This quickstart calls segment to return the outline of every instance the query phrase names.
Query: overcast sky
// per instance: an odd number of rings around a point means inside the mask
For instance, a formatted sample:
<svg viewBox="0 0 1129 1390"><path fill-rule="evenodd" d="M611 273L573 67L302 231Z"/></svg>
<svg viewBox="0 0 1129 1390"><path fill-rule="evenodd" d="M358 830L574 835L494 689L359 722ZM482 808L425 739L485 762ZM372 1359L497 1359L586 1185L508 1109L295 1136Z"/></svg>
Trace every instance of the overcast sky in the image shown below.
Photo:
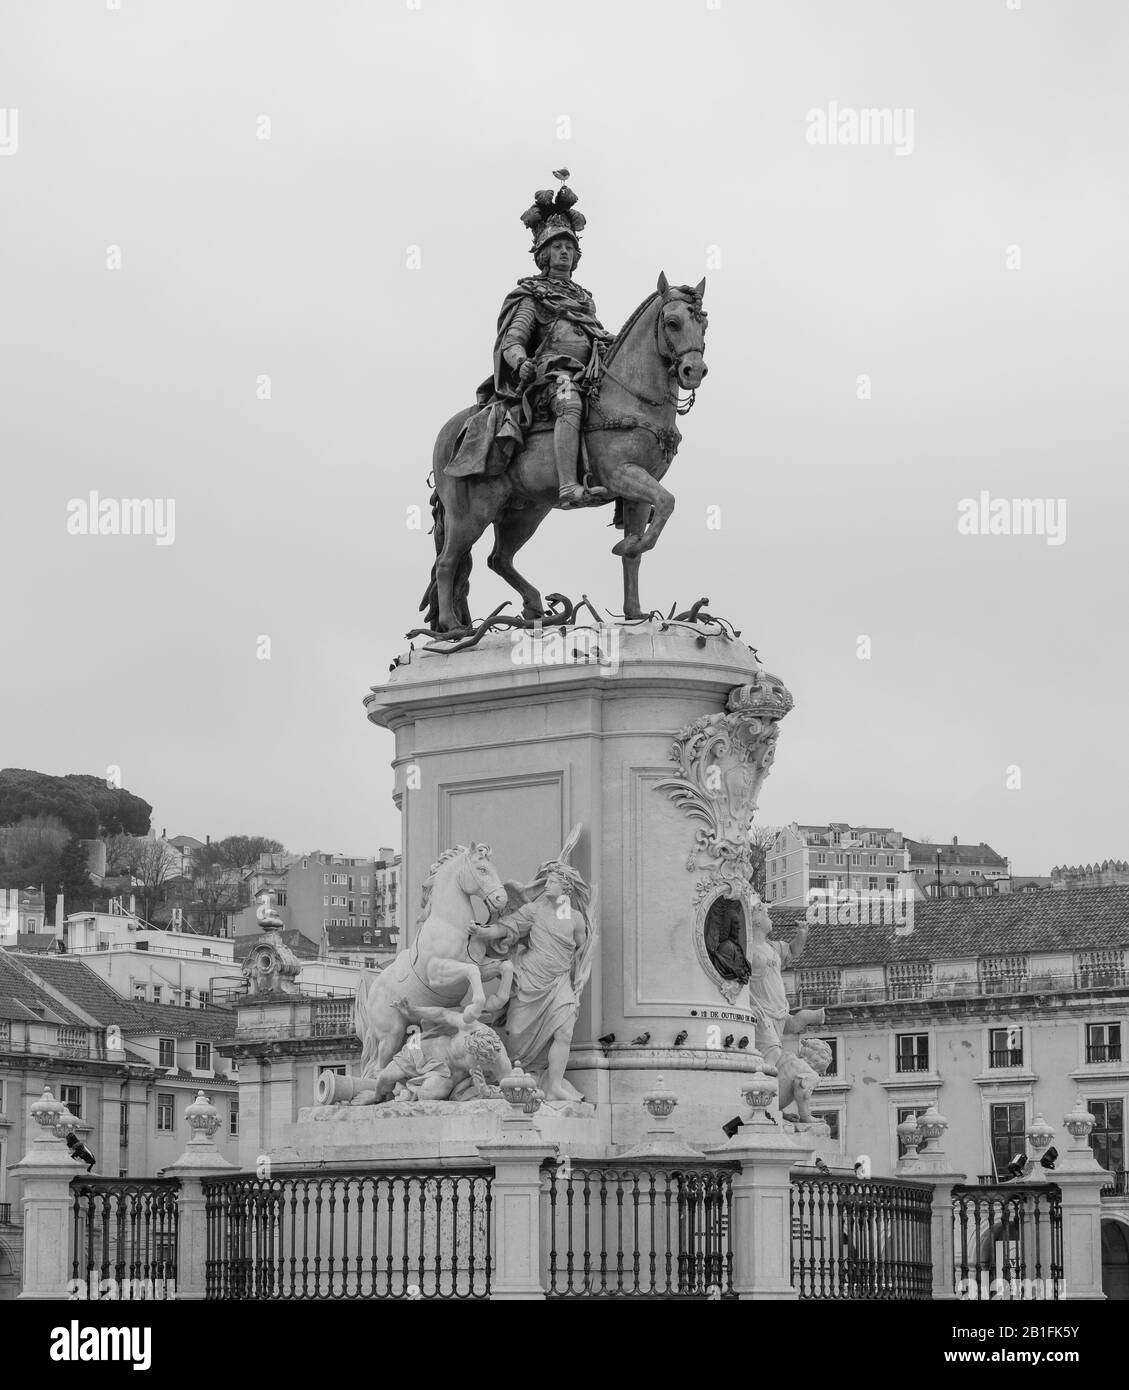
<svg viewBox="0 0 1129 1390"><path fill-rule="evenodd" d="M641 575L645 607L710 597L796 695L761 802L764 822L844 820L993 844L1022 873L1129 853L1125 540L1129 9L1114 0L781 3L691 0L452 0L262 3L2 0L0 108L18 110L18 145L2 158L0 493L5 567L0 763L59 773L120 770L170 834L270 833L292 848L364 853L400 840L391 794L392 735L366 724L360 700L401 649L429 574L433 541L404 522L409 505L424 504L434 434L487 373L500 300L531 264L519 215L563 163L589 222L578 276L615 329L666 272L675 283L708 278L708 375L668 480L679 507ZM604 513L552 516L522 556L534 583L620 608L620 575ZM67 503L89 495L175 499L175 539L69 535ZM1066 539L958 533L960 500L1066 498ZM813 145L809 111L902 110L900 147ZM472 604L481 615L512 594L478 563Z"/></svg>

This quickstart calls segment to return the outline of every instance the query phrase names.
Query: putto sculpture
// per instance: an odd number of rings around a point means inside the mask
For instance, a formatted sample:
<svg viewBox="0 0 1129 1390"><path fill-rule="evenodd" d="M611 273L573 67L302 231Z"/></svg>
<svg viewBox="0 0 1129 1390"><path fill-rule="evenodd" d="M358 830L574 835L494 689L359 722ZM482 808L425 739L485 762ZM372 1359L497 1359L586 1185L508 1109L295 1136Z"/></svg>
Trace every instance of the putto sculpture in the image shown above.
<svg viewBox="0 0 1129 1390"><path fill-rule="evenodd" d="M707 316L702 306L705 284L672 286L661 273L656 287L614 337L599 323L591 294L573 281L585 219L561 169L559 190L540 190L521 219L532 233L532 252L540 274L521 278L503 303L496 334L493 375L479 388L476 405L456 413L441 429L434 448L432 508L436 554L431 581L420 605L431 633L465 633L472 625L468 596L472 546L492 524L495 541L487 564L522 596L524 618L535 621L546 615L542 593L515 569L513 559L552 509L615 503L615 525L625 533L613 550L624 562L624 618L639 619L638 569L641 555L655 546L674 507L674 497L660 484L681 442L675 416L688 412L707 369L703 359Z"/></svg>

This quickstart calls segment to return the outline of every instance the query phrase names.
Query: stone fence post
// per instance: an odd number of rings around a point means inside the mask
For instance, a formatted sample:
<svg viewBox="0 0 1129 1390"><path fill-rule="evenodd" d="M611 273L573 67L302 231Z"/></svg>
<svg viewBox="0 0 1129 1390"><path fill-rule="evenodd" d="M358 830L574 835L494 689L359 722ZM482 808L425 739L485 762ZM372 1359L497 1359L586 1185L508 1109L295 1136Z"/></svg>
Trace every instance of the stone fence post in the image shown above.
<svg viewBox="0 0 1129 1390"><path fill-rule="evenodd" d="M1069 1300L1103 1300L1105 1296L1102 1285L1101 1244L1101 1187L1110 1181L1110 1174L1097 1163L1088 1139L1095 1121L1079 1094L1073 1109L1063 1119L1072 1141L1065 1156L1059 1159L1047 1179L1059 1186L1061 1194L1063 1268L1063 1298Z"/></svg>
<svg viewBox="0 0 1129 1390"><path fill-rule="evenodd" d="M200 1089L194 1101L184 1112L192 1133L185 1150L175 1162L162 1170L160 1176L179 1178L176 1284L175 1297L177 1301L203 1300L206 1295L207 1216L203 1180L208 1177L220 1177L238 1170L219 1153L214 1136L221 1122L218 1112Z"/></svg>
<svg viewBox="0 0 1129 1390"><path fill-rule="evenodd" d="M541 1278L541 1167L544 1160L556 1154L556 1145L545 1143L530 1117L539 1106L541 1096L530 1077L519 1069L501 1083L512 1109L503 1120L499 1143L477 1145L479 1155L494 1167L491 1209L491 1243L493 1266L490 1295L491 1300L533 1300L546 1298Z"/></svg>
<svg viewBox="0 0 1129 1390"><path fill-rule="evenodd" d="M766 1072L754 1072L743 1082L741 1094L754 1113L725 1145L707 1151L713 1158L739 1161L741 1170L732 1177L732 1246L734 1259L733 1290L740 1300L790 1300L799 1297L792 1283L791 1168L811 1161L815 1147L767 1117L765 1108L777 1098L777 1079Z"/></svg>
<svg viewBox="0 0 1129 1390"><path fill-rule="evenodd" d="M65 1108L45 1085L42 1097L30 1107L34 1125L29 1127L32 1135L28 1153L10 1169L22 1178L22 1204L24 1235L21 1299L54 1300L67 1299L73 1272L70 1238L73 1206L70 1183L80 1171L61 1135L66 1132Z"/></svg>
<svg viewBox="0 0 1129 1390"><path fill-rule="evenodd" d="M952 1204L952 1189L966 1180L966 1174L955 1172L943 1148L943 1142L949 1121L932 1104L896 1127L907 1152L897 1163L895 1176L933 1184L931 1220L932 1301L952 1301L958 1298L955 1288L956 1253L955 1246L955 1222Z"/></svg>

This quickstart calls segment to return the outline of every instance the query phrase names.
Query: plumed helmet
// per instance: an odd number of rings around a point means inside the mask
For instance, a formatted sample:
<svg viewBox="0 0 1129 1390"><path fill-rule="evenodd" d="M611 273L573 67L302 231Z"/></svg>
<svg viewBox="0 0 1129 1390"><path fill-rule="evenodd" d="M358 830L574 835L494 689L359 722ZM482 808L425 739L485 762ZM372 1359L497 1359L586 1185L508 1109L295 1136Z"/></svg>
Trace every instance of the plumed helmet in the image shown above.
<svg viewBox="0 0 1129 1390"><path fill-rule="evenodd" d="M533 204L521 215L521 220L532 234L531 254L535 255L557 237L567 236L576 248L577 261L581 254L579 237L586 224L586 216L574 210L578 195L562 181L569 177L568 169L553 170L553 176L562 180L560 188L555 192L551 189L536 191Z"/></svg>

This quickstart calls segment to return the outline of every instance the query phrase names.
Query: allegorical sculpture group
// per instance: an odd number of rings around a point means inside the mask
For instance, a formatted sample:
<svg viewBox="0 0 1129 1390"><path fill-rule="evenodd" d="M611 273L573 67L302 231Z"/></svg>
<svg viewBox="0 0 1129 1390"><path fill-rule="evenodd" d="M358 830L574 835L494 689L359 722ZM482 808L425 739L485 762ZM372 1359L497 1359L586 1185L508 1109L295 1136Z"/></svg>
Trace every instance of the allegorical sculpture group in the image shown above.
<svg viewBox="0 0 1129 1390"><path fill-rule="evenodd" d="M360 1082L353 1083L354 1103L378 1103L388 1099L457 1101L500 1096L499 1084L517 1065L535 1076L545 1099L555 1103L584 1099L564 1077L582 992L590 974L596 937L591 888L568 861L582 828L575 826L557 859L541 864L530 883L501 882L486 845L457 846L440 856L425 880L419 924L413 940L383 972L365 971L357 994L356 1021L362 1049ZM487 923L475 920L475 898L494 911Z"/></svg>

